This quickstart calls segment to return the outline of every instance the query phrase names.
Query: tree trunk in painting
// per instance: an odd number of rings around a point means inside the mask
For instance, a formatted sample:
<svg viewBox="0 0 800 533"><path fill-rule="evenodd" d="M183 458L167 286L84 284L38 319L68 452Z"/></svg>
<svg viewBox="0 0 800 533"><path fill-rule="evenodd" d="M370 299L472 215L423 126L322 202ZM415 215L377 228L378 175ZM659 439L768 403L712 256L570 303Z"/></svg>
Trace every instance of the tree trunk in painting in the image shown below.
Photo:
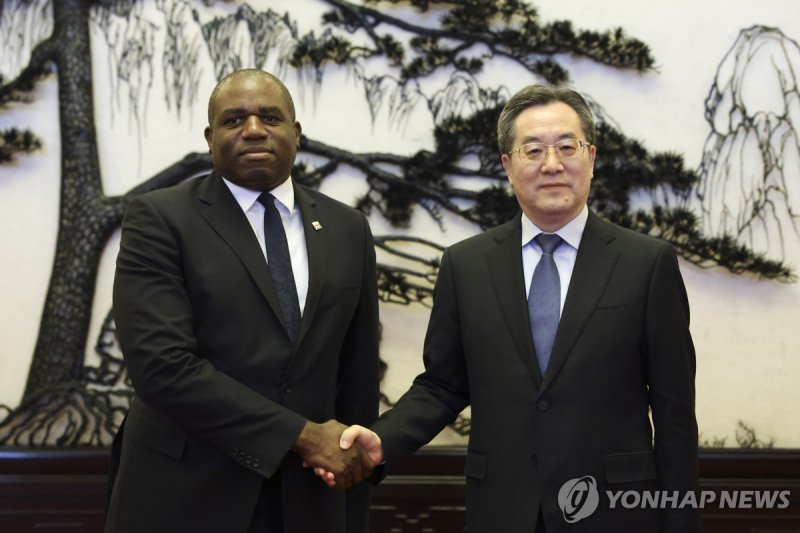
<svg viewBox="0 0 800 533"><path fill-rule="evenodd" d="M54 40L59 43L57 55L53 58L58 70L62 168L58 238L53 268L30 372L22 402L29 401L52 389L81 379L98 265L105 243L121 218L121 203L107 201L103 195L97 150L93 108L91 55L89 36L89 5L82 0L62 0L53 4L55 24Z"/></svg>
<svg viewBox="0 0 800 533"><path fill-rule="evenodd" d="M52 51L49 60L57 67L61 144L61 180L59 224L55 258L40 325L40 329L22 402L0 426L0 443L33 445L108 444L113 433L113 426L107 416L108 395L85 389L84 360L99 261L108 237L118 225L124 207L120 200L109 200L103 194L98 157L94 116L89 21L90 2L80 0L60 0L53 3L54 31L46 48Z"/></svg>

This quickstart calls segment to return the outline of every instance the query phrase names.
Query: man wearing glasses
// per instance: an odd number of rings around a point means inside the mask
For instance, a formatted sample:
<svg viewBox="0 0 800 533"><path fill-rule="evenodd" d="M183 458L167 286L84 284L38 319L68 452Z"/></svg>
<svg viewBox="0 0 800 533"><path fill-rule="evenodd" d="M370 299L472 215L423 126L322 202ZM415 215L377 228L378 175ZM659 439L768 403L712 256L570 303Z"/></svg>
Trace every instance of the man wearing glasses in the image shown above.
<svg viewBox="0 0 800 533"><path fill-rule="evenodd" d="M384 459L384 472L432 438L464 408L471 404L472 426L466 460L468 532L538 533L579 532L699 532L699 512L690 508L677 508L687 492L697 489L697 430L694 409L695 353L689 331L689 305L675 254L667 243L616 226L602 220L586 207L596 154L594 120L586 101L574 90L532 84L514 95L503 109L497 126L502 163L522 211L512 221L448 248L443 256L424 348L425 369L406 394L368 430L354 425L343 433L343 447L357 439L377 459ZM631 508L609 498L609 491L664 492L659 504ZM330 486L336 478L318 469Z"/></svg>

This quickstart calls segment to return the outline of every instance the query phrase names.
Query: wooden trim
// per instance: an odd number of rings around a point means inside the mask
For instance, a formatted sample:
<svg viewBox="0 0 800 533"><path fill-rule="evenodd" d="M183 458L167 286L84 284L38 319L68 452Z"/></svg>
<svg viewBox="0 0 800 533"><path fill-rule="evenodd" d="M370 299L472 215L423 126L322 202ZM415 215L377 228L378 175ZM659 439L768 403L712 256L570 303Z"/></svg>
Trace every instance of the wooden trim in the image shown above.
<svg viewBox="0 0 800 533"><path fill-rule="evenodd" d="M98 448L76 449L46 449L0 448L0 532L11 533L43 529L70 532L101 532L107 489L108 449ZM460 446L442 447L426 447L396 467L394 472L373 490L371 521L371 531L422 532L446 533L464 530L464 507L465 485L463 474L466 448ZM712 505L703 510L704 532L711 533L800 532L800 450L750 450L701 450L699 461L702 490L727 491L790 490L790 506L785 509L726 509Z"/></svg>

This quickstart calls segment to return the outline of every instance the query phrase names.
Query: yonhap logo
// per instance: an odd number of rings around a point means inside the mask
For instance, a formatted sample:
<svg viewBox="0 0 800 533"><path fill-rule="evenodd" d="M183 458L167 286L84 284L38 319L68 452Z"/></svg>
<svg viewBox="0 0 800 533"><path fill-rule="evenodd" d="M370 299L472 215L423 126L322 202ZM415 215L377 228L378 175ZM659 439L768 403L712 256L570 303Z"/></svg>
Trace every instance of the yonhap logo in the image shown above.
<svg viewBox="0 0 800 533"><path fill-rule="evenodd" d="M570 479L563 484L558 493L558 502L563 514L564 519L568 523L574 523L588 517L597 509L599 502L599 496L597 488L597 480L593 477L588 475L578 478Z"/></svg>

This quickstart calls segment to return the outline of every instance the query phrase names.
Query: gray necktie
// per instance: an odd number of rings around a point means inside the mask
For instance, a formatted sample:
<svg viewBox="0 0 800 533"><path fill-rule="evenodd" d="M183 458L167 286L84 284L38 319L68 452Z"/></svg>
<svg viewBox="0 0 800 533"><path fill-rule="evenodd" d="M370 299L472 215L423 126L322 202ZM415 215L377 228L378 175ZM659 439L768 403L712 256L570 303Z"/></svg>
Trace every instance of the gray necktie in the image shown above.
<svg viewBox="0 0 800 533"><path fill-rule="evenodd" d="M562 238L555 234L548 234L540 233L534 239L542 250L542 256L534 271L528 297L528 303L531 332L540 373L544 376L550 357L559 321L560 311L560 281L558 271L553 258L553 253L563 242Z"/></svg>
<svg viewBox="0 0 800 533"><path fill-rule="evenodd" d="M264 226L265 240L269 270L278 296L280 305L284 315L287 332L292 343L296 341L300 329L301 317L297 292L286 235L280 215L274 202L275 198L272 194L265 192L258 197L258 201L265 207L264 220Z"/></svg>

